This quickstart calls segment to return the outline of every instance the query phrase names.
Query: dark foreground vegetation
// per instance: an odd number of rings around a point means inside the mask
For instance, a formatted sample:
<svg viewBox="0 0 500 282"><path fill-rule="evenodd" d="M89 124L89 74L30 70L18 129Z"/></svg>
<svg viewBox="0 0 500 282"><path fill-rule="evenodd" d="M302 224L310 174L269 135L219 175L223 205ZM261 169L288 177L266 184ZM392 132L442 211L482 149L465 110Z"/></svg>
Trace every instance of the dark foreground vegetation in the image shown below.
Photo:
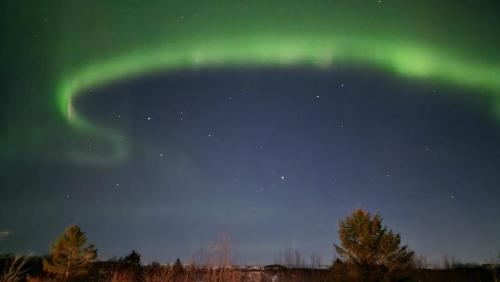
<svg viewBox="0 0 500 282"><path fill-rule="evenodd" d="M52 244L49 255L43 257L4 255L0 257L0 282L21 281L41 282L58 281L87 281L126 282L131 281L156 282L171 281L175 282L200 281L246 281L250 282L257 281L334 281L344 282L357 281L366 282L389 281L474 281L482 282L491 281L500 282L500 264L476 265L467 265L446 261L442 269L430 268L423 263L423 259L415 257L414 253L406 246L402 246L400 236L384 226L379 215L372 215L362 210L357 210L339 222L339 245L334 246L339 257L329 266L322 265L317 257L311 257L311 264L306 266L305 261L298 251L290 250L284 255L284 261L274 265L245 267L233 265L229 241L225 238L213 253L203 253L198 261L184 264L178 259L172 264L153 263L146 265L141 264L141 255L135 251L124 257L101 261L97 261L97 249L92 245L87 244L85 234L75 225L68 227L62 235ZM0 238L7 234L0 233Z"/></svg>
<svg viewBox="0 0 500 282"><path fill-rule="evenodd" d="M90 266L86 275L77 277L71 277L67 280L55 278L43 272L38 261L38 271L36 261L29 266L33 267L24 278L17 280L3 280L7 281L30 281L34 282L61 281L75 281L130 282L134 281L155 282L171 281L175 282L208 281L221 281L234 282L238 281L253 282L290 281L294 282L319 281L331 282L340 281L429 281L433 282L450 281L462 282L471 281L483 282L492 281L500 281L500 271L481 266L473 267L446 269L415 269L403 279L391 280L354 280L350 278L336 276L334 269L289 268L274 265L259 267L210 267L187 265L178 270L173 265L162 265L154 263L147 265L129 265L112 262L95 262Z"/></svg>

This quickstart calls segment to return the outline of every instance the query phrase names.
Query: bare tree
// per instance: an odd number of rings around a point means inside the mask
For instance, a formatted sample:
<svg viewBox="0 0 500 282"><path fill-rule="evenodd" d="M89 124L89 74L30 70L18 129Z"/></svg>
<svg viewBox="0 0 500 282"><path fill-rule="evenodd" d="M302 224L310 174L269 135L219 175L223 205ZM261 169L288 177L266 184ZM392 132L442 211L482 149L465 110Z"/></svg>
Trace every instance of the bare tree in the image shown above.
<svg viewBox="0 0 500 282"><path fill-rule="evenodd" d="M452 269L462 265L464 264L461 262L455 257L451 255L446 255L446 253L443 257L442 262L442 268L445 269Z"/></svg>
<svg viewBox="0 0 500 282"><path fill-rule="evenodd" d="M233 259L234 255L232 250L231 241L228 235L223 234L220 240L211 242L209 246L201 249L197 251L193 257L193 262L196 264L208 267L231 267L234 263Z"/></svg>
<svg viewBox="0 0 500 282"><path fill-rule="evenodd" d="M32 256L30 255L17 255L13 256L2 256L0 259L6 261L6 263L3 270L0 274L0 282L12 282L23 281L29 269L27 265ZM8 231L0 232L0 241L5 239L10 233Z"/></svg>
<svg viewBox="0 0 500 282"><path fill-rule="evenodd" d="M310 256L310 268L314 269L318 269L322 267L322 257L315 253L312 253Z"/></svg>
<svg viewBox="0 0 500 282"><path fill-rule="evenodd" d="M229 238L230 237L225 234L223 234L220 244L218 252L221 259L221 262L223 267L227 267L232 266L233 262L233 256L231 248L231 242Z"/></svg>
<svg viewBox="0 0 500 282"><path fill-rule="evenodd" d="M212 242L208 248L204 248L198 251L195 255L193 261L197 263L199 267L194 266L187 267L184 276L187 281L209 281L207 282L216 281L225 281L229 282L236 281L241 281L245 274L234 266L234 254L231 246L231 242L228 235L224 234L219 241Z"/></svg>
<svg viewBox="0 0 500 282"><path fill-rule="evenodd" d="M280 256L278 262L278 263L283 265L289 268L298 267L305 267L306 263L304 258L299 250L293 247L289 246L280 254Z"/></svg>
<svg viewBox="0 0 500 282"><path fill-rule="evenodd" d="M427 260L423 255L417 255L419 256L414 256L412 264L413 264L413 268L418 269L422 269L429 268L430 264Z"/></svg>

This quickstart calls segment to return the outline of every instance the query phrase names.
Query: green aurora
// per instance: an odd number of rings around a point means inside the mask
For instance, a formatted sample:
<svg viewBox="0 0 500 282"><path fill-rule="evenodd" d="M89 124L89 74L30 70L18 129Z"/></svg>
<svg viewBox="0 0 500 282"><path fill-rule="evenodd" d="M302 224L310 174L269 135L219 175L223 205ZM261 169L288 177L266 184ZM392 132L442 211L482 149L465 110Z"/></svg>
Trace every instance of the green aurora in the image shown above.
<svg viewBox="0 0 500 282"><path fill-rule="evenodd" d="M26 30L32 27L34 20L39 33L49 22L52 27L45 31L46 38L39 45L20 51L29 51L31 58L43 54L49 74L42 91L35 95L43 95L45 102L35 107L34 112L57 112L51 116L53 123L69 125L64 133L70 140L91 134L109 144L110 151L103 155L93 156L71 147L65 156L80 162L101 163L113 163L125 159L129 152L126 142L112 129L102 127L78 111L75 99L91 88L155 72L217 67L267 66L274 67L311 66L325 68L335 65L366 65L404 78L437 83L470 89L469 93L492 102L491 111L500 121L500 59L496 50L500 45L490 25L499 24L494 11L478 10L448 1L438 4L427 1L313 1L306 5L304 1L235 1L230 3L223 1L169 1L165 3L152 2L140 4L129 1L102 3L90 2L59 5L54 2L35 11L36 21L28 15L19 19ZM2 148L12 148L12 143L22 139L20 131L11 128L3 138L8 144ZM40 130L29 137L36 140L49 138L45 130ZM31 97L35 94L19 94L13 86L8 96ZM16 106L20 107L22 99L13 99ZM36 72L26 80L38 80Z"/></svg>

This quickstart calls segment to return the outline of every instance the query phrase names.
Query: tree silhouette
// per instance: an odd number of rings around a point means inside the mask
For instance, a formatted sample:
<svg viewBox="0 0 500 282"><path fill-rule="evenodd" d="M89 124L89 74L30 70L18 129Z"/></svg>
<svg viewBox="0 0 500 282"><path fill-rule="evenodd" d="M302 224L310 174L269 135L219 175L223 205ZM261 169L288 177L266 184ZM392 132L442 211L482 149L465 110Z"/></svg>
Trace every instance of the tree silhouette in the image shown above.
<svg viewBox="0 0 500 282"><path fill-rule="evenodd" d="M54 242L51 248L51 257L43 260L43 270L55 275L58 279L66 281L71 278L87 274L89 268L91 264L97 257L97 249L92 245L86 245L86 236L77 225L72 225L65 229L64 233Z"/></svg>
<svg viewBox="0 0 500 282"><path fill-rule="evenodd" d="M358 209L339 223L339 232L340 245L335 245L335 249L341 259L334 267L338 275L342 276L343 280L366 281L374 281L391 280L391 277L395 277L401 275L403 271L411 266L412 260L414 253L408 250L406 246L400 246L401 243L400 234L395 234L389 229L382 225L382 218L377 214L373 216L364 210Z"/></svg>
<svg viewBox="0 0 500 282"><path fill-rule="evenodd" d="M184 273L184 268L179 258L177 258L174 263L172 267L172 272L173 270L174 275L180 275Z"/></svg>
<svg viewBox="0 0 500 282"><path fill-rule="evenodd" d="M137 251L133 250L132 251L129 255L128 255L121 259L120 260L121 262L131 264L139 265L141 260L141 256Z"/></svg>

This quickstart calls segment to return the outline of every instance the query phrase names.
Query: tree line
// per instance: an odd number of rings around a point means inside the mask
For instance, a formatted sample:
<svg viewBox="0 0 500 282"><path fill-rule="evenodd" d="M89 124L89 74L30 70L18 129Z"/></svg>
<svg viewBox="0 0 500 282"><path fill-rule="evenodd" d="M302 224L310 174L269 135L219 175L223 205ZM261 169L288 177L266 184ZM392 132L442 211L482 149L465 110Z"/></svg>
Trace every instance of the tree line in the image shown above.
<svg viewBox="0 0 500 282"><path fill-rule="evenodd" d="M420 280L413 277L416 259L414 252L401 243L401 236L382 224L382 217L378 214L373 215L361 209L357 209L348 216L340 221L338 230L339 244L334 244L334 248L338 256L327 270L321 270L322 276L316 275L320 272L306 271L310 277L302 281L358 281L365 282L388 281L405 281ZM42 265L43 274L36 277L29 276L30 270L27 266L28 257L17 257L3 260L4 270L0 277L0 282L23 281L28 278L32 281L89 281L89 273L93 265L97 264L97 248L93 245L87 243L87 238L78 225L71 225L54 241L50 248L50 255L43 258ZM166 270L155 264L150 265L147 273L153 273L155 278L150 281L190 281L189 279L205 281L255 281L242 278L239 272L234 270L229 249L229 242L226 237L222 245L221 262L204 268L192 268L191 272L201 273L199 278L187 278L186 274L191 270L184 267L179 259ZM117 265L125 265L127 271L141 268L140 261L141 257L138 252L133 251L128 256L120 258L112 258L108 262ZM128 275L129 280L119 277L125 268L121 267L121 271L113 274L111 281L149 281L144 274L140 277ZM304 264L299 252L289 250L284 257L296 261L295 269L304 268ZM298 278L290 271L288 276L282 276L281 282ZM500 277L498 268L492 277L496 279ZM319 264L319 257L312 256L312 261ZM5 237L6 233L0 233L0 238ZM261 276L259 281L266 281Z"/></svg>

